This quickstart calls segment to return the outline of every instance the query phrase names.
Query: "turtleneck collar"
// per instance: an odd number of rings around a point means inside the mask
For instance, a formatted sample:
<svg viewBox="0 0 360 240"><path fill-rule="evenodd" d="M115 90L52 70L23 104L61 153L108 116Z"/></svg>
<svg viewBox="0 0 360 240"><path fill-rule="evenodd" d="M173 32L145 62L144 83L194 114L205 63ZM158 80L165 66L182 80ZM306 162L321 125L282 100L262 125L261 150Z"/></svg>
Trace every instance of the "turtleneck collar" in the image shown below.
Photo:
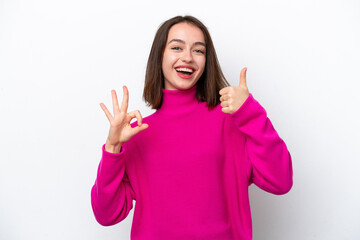
<svg viewBox="0 0 360 240"><path fill-rule="evenodd" d="M162 104L159 110L157 111L164 112L169 112L178 113L185 112L191 109L193 105L194 106L198 104L198 99L197 101L196 95L197 85L195 84L194 86L188 89L184 90L169 90L162 88L163 97Z"/></svg>

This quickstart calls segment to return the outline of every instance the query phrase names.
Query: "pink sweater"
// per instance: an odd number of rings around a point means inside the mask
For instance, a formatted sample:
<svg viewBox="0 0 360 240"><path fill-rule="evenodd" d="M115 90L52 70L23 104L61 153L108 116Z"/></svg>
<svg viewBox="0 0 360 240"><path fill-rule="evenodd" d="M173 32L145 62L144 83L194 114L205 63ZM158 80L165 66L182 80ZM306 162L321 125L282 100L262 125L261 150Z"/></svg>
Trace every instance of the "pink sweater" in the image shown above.
<svg viewBox="0 0 360 240"><path fill-rule="evenodd" d="M99 166L96 180L91 192L91 202L96 220L102 225L107 226L116 224L126 218L133 207L133 200L136 200L131 231L131 240L252 240L252 225L248 191L248 186L253 183L265 191L275 194L285 194L292 188L292 163L290 154L283 140L279 137L262 106L250 95L244 104L232 114L222 112L220 104L209 111L205 102L198 102L195 96L197 85L189 89L184 91L163 89L163 103L160 109L143 119L143 123L147 123L149 127L124 143L120 153L108 153L102 146L102 157ZM132 127L137 126L137 122L133 122Z"/></svg>

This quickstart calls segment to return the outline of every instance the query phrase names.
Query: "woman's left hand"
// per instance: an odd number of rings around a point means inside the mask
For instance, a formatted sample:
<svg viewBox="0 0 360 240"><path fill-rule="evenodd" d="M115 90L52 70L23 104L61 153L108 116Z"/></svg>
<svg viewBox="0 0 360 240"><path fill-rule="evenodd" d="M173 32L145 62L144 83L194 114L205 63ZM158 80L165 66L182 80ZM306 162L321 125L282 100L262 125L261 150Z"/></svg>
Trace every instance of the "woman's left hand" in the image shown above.
<svg viewBox="0 0 360 240"><path fill-rule="evenodd" d="M247 69L246 67L241 70L240 79L240 83L238 87L234 87L232 86L226 87L220 90L219 94L221 95L220 99L223 112L231 114L235 112L239 109L249 96L249 92L246 83L246 73Z"/></svg>

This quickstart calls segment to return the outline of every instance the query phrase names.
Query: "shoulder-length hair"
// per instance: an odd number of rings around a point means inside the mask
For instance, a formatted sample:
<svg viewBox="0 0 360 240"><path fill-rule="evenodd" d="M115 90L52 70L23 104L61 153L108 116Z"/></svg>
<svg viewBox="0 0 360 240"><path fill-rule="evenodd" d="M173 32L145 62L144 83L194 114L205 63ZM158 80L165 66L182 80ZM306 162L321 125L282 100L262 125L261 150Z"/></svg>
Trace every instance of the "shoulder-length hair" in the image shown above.
<svg viewBox="0 0 360 240"><path fill-rule="evenodd" d="M230 85L225 78L220 67L212 40L208 31L205 25L195 17L187 15L183 17L179 16L174 17L164 22L159 28L156 33L149 56L146 71L145 82L143 94L143 98L148 106L156 110L161 107L163 94L162 88L165 88L164 77L162 70L162 61L168 35L170 28L175 24L184 22L192 24L200 29L204 35L206 47L206 60L204 72L197 82L197 89L196 96L199 102L207 102L207 107L212 108L220 103L220 96L219 92L221 89Z"/></svg>

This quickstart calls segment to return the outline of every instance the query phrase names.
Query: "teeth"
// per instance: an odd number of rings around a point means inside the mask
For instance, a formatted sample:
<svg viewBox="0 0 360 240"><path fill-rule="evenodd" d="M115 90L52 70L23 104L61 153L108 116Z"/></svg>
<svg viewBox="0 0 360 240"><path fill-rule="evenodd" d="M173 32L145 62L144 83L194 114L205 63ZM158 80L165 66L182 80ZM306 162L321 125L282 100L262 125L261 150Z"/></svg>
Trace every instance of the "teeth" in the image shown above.
<svg viewBox="0 0 360 240"><path fill-rule="evenodd" d="M192 73L194 71L192 69L186 68L178 68L175 70L179 71Z"/></svg>

